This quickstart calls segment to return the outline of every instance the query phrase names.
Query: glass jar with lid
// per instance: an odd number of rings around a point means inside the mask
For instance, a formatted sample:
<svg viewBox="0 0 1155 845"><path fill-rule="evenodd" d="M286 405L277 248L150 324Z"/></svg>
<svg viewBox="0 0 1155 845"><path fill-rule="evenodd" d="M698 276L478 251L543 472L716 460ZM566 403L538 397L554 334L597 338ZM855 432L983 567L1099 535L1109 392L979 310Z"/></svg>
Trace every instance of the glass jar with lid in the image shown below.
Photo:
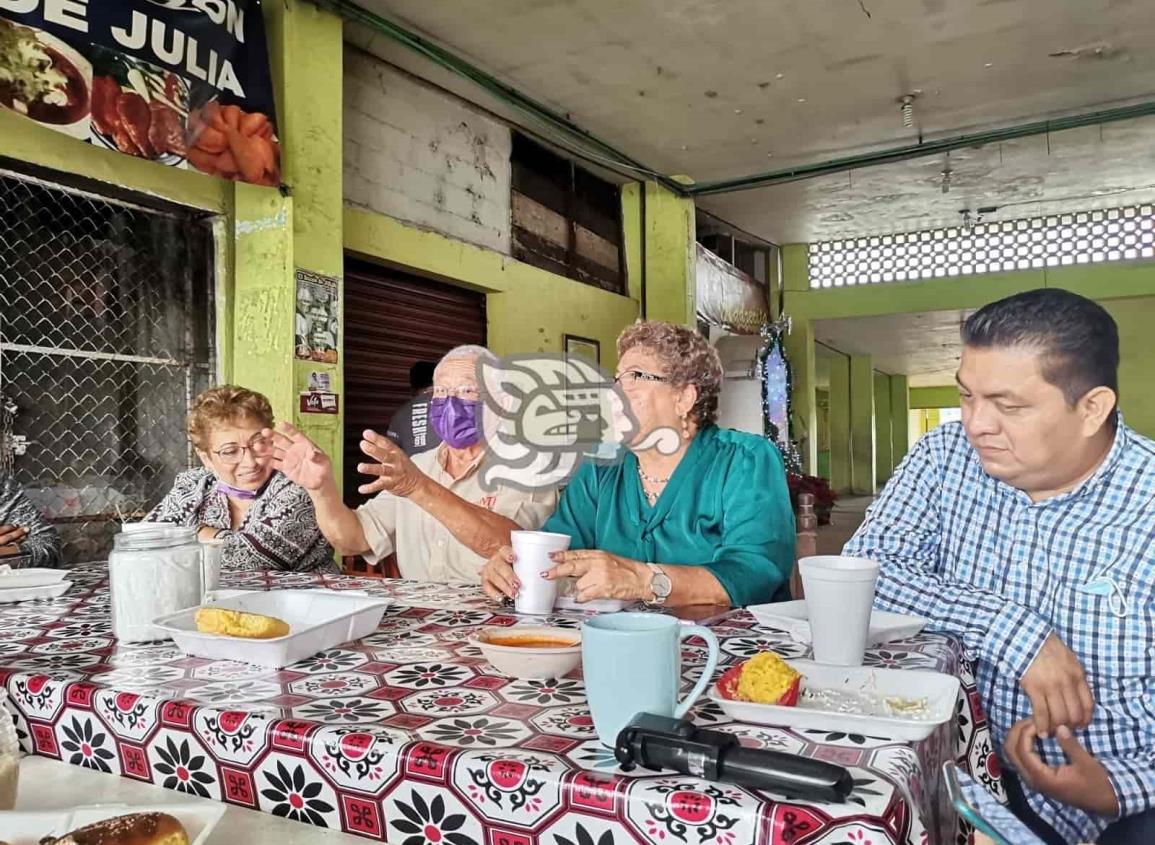
<svg viewBox="0 0 1155 845"><path fill-rule="evenodd" d="M121 642L144 642L166 639L168 635L151 623L155 618L199 605L204 597L202 550L197 538L197 528L158 524L153 528L117 534L109 560L110 596L113 633Z"/></svg>

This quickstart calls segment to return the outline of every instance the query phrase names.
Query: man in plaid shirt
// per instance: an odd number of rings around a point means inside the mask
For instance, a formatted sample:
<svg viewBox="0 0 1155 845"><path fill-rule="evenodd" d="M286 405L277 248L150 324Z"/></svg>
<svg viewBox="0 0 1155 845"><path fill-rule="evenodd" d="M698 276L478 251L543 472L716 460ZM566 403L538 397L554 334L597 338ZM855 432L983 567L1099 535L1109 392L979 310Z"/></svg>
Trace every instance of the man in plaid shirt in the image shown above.
<svg viewBox="0 0 1155 845"><path fill-rule="evenodd" d="M1003 776L1012 808L1045 842L1155 843L1155 443L1126 427L1117 409L1118 330L1111 316L1095 302L1057 288L1022 293L984 307L965 322L958 380L963 422L943 425L922 439L898 469L844 552L881 561L876 603L881 608L927 616L933 628L959 635L976 664L979 687L1001 755L1012 771Z"/></svg>

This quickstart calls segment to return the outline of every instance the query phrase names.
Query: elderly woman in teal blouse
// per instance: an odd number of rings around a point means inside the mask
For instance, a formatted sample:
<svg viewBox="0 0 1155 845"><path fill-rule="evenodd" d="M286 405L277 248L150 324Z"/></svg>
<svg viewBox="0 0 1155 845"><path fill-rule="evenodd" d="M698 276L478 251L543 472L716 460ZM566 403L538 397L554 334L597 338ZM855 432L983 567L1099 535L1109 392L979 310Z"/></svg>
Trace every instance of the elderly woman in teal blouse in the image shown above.
<svg viewBox="0 0 1155 845"><path fill-rule="evenodd" d="M563 493L557 510L541 529L571 536L570 551L557 553L549 578L574 577L577 600L616 599L671 605L745 605L789 598L788 582L794 563L795 528L783 464L776 447L764 437L719 428L714 424L723 372L717 352L696 332L682 326L652 321L633 324L618 339L619 362L615 378L638 425L624 460L612 465L583 464ZM520 586L513 571L514 553L506 546L484 565L481 584L491 598L514 597ZM645 448L663 428L680 434L676 450Z"/></svg>

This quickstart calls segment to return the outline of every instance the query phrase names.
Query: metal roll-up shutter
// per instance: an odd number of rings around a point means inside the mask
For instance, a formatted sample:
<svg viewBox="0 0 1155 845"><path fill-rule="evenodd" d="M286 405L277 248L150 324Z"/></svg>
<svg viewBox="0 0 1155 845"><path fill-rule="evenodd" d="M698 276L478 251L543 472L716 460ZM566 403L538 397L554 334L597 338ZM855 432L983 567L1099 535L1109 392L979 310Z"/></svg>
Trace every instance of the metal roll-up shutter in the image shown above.
<svg viewBox="0 0 1155 845"><path fill-rule="evenodd" d="M384 433L394 412L411 397L408 369L419 360L438 361L448 350L463 344L486 344L485 294L407 274L394 269L347 259L345 277L345 423L344 492L347 505L357 506L365 499L356 489L366 478L357 474L356 465L363 459L359 447L362 431L368 428Z"/></svg>

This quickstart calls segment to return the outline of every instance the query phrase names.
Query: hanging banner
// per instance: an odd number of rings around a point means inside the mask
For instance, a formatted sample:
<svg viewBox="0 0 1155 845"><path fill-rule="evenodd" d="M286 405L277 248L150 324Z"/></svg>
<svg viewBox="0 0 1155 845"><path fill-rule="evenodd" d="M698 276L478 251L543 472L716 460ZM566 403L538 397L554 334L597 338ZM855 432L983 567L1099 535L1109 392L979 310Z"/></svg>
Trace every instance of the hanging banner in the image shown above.
<svg viewBox="0 0 1155 845"><path fill-rule="evenodd" d="M741 271L701 245L696 244L696 308L698 318L711 325L723 327L736 334L758 334L761 326L768 322L769 312L765 288Z"/></svg>
<svg viewBox="0 0 1155 845"><path fill-rule="evenodd" d="M93 144L171 166L192 169L220 177L271 186L280 184L280 151L264 27L259 0L0 0L0 105L45 126Z"/></svg>

